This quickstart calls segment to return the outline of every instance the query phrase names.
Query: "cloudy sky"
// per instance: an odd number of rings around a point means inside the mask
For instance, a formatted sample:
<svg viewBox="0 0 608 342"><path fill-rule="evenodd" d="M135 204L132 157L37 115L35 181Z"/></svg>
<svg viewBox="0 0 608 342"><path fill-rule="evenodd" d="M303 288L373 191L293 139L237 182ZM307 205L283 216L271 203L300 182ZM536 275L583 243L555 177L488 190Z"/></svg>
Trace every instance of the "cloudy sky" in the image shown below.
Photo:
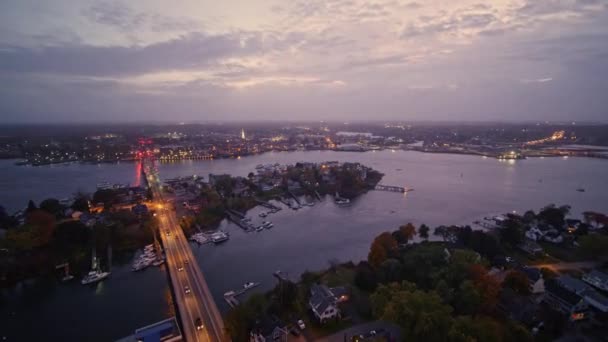
<svg viewBox="0 0 608 342"><path fill-rule="evenodd" d="M250 120L502 120L565 120L608 121L608 0L388 0L313 0L291 1L267 0L119 0L101 1L79 0L1 0L0 11L0 122L74 122Z"/></svg>

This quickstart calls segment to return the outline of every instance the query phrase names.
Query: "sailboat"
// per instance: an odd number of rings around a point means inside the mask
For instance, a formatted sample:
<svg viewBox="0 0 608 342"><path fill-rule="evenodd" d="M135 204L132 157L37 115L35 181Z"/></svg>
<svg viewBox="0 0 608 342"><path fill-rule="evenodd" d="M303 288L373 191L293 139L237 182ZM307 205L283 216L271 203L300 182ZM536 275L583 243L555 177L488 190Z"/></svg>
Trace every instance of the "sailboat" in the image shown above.
<svg viewBox="0 0 608 342"><path fill-rule="evenodd" d="M103 272L100 268L96 256L95 247L93 247L92 254L92 260L91 271L81 280L81 284L85 285L95 283L102 280L106 278L110 275L110 272Z"/></svg>

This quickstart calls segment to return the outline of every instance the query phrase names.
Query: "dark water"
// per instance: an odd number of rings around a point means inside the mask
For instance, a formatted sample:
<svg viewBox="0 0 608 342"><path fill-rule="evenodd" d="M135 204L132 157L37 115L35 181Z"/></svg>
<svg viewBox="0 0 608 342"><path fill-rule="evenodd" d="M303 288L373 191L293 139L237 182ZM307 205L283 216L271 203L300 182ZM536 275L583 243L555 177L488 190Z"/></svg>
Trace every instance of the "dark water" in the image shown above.
<svg viewBox="0 0 608 342"><path fill-rule="evenodd" d="M470 156L391 151L356 153L314 151L310 152L273 153L233 160L191 161L160 165L161 176L167 178L196 174L207 177L209 173L226 173L245 176L259 163L294 163L298 161L357 161L385 173L383 184L406 186L416 189L407 195L373 191L355 200L351 207L338 208L329 200L295 211L287 209L266 218L274 223L274 228L258 233L245 233L235 226L224 221L221 227L231 233L231 239L223 245L192 246L220 307L225 310L222 294L249 281L263 282L257 291L269 290L275 283L271 273L278 269L286 271L295 278L301 271L325 268L330 260L359 260L365 258L372 238L382 231L394 230L398 226L407 222L424 223L431 225L469 223L484 216L516 210L538 209L549 203L572 205L574 215L586 210L608 211L608 184L605 178L606 160L547 158L507 162ZM28 320L38 319L44 328L30 332L35 336L44 337L43 331L52 331L55 336L71 340L91 340L92 332L103 331L102 341L127 335L135 328L165 317L168 313L166 275L157 268L134 274L125 269L122 276L113 274L110 280L101 285L106 289L101 300L96 292L77 284L50 286L42 286L43 290L19 296L10 295L11 304L2 303L0 322L4 322L9 308L18 309L21 314L19 319L25 326ZM92 192L98 182L124 183L136 181L135 164L105 165L73 165L18 168L3 161L0 165L0 202L12 210L24 206L30 198L38 201L49 196L64 197L79 189ZM73 320L66 329L57 318L66 316ZM256 214L263 209L255 208L250 215L254 220L262 221ZM587 192L576 192L581 186Z"/></svg>

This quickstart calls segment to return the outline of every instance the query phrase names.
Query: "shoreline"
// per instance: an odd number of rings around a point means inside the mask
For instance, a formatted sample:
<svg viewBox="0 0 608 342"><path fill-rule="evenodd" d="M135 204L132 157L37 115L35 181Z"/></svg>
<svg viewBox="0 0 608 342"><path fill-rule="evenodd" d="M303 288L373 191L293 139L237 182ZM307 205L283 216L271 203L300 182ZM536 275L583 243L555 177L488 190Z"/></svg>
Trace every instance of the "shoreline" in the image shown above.
<svg viewBox="0 0 608 342"><path fill-rule="evenodd" d="M238 156L225 156L193 158L171 159L160 159L156 160L161 164L168 164L189 161L208 161L228 159L237 159L264 155L270 153L310 152L314 151L325 152L358 153L373 153L377 151L387 151L387 150L408 152L409 151L421 153L438 154L465 155L484 157L500 160L521 160L537 158L551 158L568 157L579 158L602 159L608 159L608 155L600 154L590 151L564 152L559 154L551 153L542 153L542 151L534 150L540 152L532 155L525 155L520 158L501 158L496 154L472 151L428 150L423 150L416 148L403 148L399 149L387 148L383 149L375 150L348 151L336 149L300 150L276 150L259 153L246 154ZM16 160L13 164L16 166L30 166L34 167L54 165L77 164L89 165L114 164L137 162L139 159L106 160L104 161L82 160L76 160L40 163L32 163L20 158L3 158L3 160Z"/></svg>

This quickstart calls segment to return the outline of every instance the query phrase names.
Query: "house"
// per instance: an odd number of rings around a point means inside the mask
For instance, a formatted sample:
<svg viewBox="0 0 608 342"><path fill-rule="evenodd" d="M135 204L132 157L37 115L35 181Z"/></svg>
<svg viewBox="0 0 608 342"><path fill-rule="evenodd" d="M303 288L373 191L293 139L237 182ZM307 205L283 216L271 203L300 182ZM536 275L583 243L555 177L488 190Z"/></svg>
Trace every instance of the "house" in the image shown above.
<svg viewBox="0 0 608 342"><path fill-rule="evenodd" d="M337 306L339 300L327 286L323 285L313 284L310 289L311 295L309 302L309 306L317 319L322 323L332 319L340 318L341 315L340 310Z"/></svg>
<svg viewBox="0 0 608 342"><path fill-rule="evenodd" d="M543 248L534 241L533 241L529 239L525 239L519 246L518 244L518 248L527 253L534 256L537 255L541 254L544 252Z"/></svg>
<svg viewBox="0 0 608 342"><path fill-rule="evenodd" d="M557 278L556 279L561 286L571 291L580 295L584 292L588 290L593 289L589 285L582 281L569 275L564 275Z"/></svg>
<svg viewBox="0 0 608 342"><path fill-rule="evenodd" d="M542 274L538 268L524 266L518 268L519 271L526 275L529 285L529 289L531 293L536 294L545 292L545 287L544 280Z"/></svg>
<svg viewBox="0 0 608 342"><path fill-rule="evenodd" d="M583 281L572 277L568 275L564 275L556 278L560 285L565 288L583 297L583 298L589 305L598 310L602 312L608 312L608 298L597 292L594 288Z"/></svg>
<svg viewBox="0 0 608 342"><path fill-rule="evenodd" d="M561 234L557 231L553 230L548 232L543 236L543 240L548 242L555 243L561 243L563 242L563 238Z"/></svg>
<svg viewBox="0 0 608 342"><path fill-rule="evenodd" d="M506 288L501 291L497 308L505 317L517 321L526 325L530 325L535 323L537 319L538 307L537 303L529 296L518 295L515 291L509 288Z"/></svg>
<svg viewBox="0 0 608 342"><path fill-rule="evenodd" d="M582 296L562 286L558 280L551 280L546 283L545 287L546 291L542 300L547 304L554 309L567 315L570 321L578 321L587 318L589 306Z"/></svg>
<svg viewBox="0 0 608 342"><path fill-rule="evenodd" d="M287 340L288 330L285 324L275 317L273 318L265 317L257 322L256 320L255 326L250 333L250 342L286 342Z"/></svg>
<svg viewBox="0 0 608 342"><path fill-rule="evenodd" d="M541 239L543 236L544 235L542 231L537 227L533 227L531 228L525 232L525 237L533 241L537 241Z"/></svg>
<svg viewBox="0 0 608 342"><path fill-rule="evenodd" d="M598 270L592 270L592 271L583 275L582 280L591 285L595 287L604 291L608 291L608 274L605 273Z"/></svg>

